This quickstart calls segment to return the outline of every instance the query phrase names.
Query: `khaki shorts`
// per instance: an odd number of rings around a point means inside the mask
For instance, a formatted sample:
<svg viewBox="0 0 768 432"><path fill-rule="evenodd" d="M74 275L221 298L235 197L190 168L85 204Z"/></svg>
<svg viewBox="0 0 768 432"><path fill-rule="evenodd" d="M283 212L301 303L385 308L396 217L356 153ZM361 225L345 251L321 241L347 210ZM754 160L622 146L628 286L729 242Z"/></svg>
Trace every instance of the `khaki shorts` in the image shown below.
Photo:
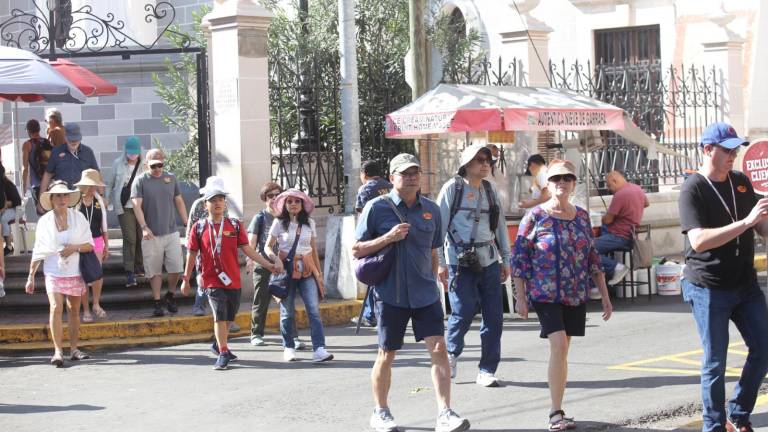
<svg viewBox="0 0 768 432"><path fill-rule="evenodd" d="M174 232L163 236L157 236L150 240L142 239L141 243L145 276L148 278L155 276L162 275L163 264L167 273L183 273L183 267L182 248L180 242L180 236L178 232Z"/></svg>

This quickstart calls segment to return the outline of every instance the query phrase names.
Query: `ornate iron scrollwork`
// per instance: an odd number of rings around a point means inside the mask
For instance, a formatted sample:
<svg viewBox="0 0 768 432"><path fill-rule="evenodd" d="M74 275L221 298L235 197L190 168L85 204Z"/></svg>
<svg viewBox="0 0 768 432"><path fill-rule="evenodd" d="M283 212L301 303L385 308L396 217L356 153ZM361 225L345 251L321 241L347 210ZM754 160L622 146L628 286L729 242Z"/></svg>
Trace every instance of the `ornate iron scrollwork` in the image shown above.
<svg viewBox="0 0 768 432"><path fill-rule="evenodd" d="M0 44L30 51L39 54L49 51L53 54L56 47L67 53L91 52L96 53L104 50L135 49L140 48L146 50L153 49L163 37L172 34L182 40L184 48L189 48L192 42L188 36L177 31L172 27L176 16L176 11L173 5L166 0L144 6L146 23L156 23L162 29L150 44L141 43L134 35L127 34L124 19L119 19L111 12L104 17L94 15L91 5L85 5L75 10L71 10L70 1L58 2L61 4L40 6L37 1L33 1L34 10L27 11L16 8L11 10L10 17L0 23ZM71 20L62 27L59 15L65 20ZM60 13L69 6L70 14ZM65 4L63 10L61 2Z"/></svg>

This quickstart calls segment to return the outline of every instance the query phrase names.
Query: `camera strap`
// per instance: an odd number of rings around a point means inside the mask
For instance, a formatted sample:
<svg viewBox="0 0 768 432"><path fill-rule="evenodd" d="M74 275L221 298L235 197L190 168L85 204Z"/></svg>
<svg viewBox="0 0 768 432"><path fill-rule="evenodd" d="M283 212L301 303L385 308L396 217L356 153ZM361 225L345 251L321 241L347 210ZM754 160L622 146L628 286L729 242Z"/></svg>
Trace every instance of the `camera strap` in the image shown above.
<svg viewBox="0 0 768 432"><path fill-rule="evenodd" d="M481 214L481 209L483 193L483 188L479 188L478 195L477 205L475 209L473 226L470 237L469 248L474 251L475 245L475 240L477 233L479 225Z"/></svg>

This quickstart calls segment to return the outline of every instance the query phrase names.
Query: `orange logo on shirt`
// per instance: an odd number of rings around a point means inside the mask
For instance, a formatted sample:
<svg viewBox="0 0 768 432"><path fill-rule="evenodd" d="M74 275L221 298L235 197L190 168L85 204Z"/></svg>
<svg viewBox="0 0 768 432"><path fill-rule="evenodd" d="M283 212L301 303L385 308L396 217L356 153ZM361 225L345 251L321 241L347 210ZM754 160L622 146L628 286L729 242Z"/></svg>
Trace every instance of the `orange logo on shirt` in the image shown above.
<svg viewBox="0 0 768 432"><path fill-rule="evenodd" d="M428 212L426 212L422 215L425 220L431 220L432 218L432 214Z"/></svg>
<svg viewBox="0 0 768 432"><path fill-rule="evenodd" d="M466 196L468 200L473 200L475 199L475 195L474 192L468 192Z"/></svg>
<svg viewBox="0 0 768 432"><path fill-rule="evenodd" d="M230 231L225 231L227 230L223 231L223 236L227 236L228 237L232 236L232 232Z"/></svg>
<svg viewBox="0 0 768 432"><path fill-rule="evenodd" d="M164 180L165 183L169 183L171 182L171 178L169 177L165 177Z"/></svg>
<svg viewBox="0 0 768 432"><path fill-rule="evenodd" d="M737 190L738 192L743 193L747 192L747 190L746 186L742 185L739 185L737 188Z"/></svg>

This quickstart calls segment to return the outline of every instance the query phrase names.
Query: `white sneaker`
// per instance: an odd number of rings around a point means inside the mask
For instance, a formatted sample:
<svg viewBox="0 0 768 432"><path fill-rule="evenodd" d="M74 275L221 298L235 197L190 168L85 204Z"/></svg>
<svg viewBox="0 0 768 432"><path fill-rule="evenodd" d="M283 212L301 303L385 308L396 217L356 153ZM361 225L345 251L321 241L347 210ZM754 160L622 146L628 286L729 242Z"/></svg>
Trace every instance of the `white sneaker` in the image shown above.
<svg viewBox="0 0 768 432"><path fill-rule="evenodd" d="M305 350L307 347L305 343L301 341L297 336L296 338L294 338L295 349L298 350Z"/></svg>
<svg viewBox="0 0 768 432"><path fill-rule="evenodd" d="M435 428L435 432L459 432L468 430L470 427L470 423L468 419L461 417L450 408L445 408L438 416Z"/></svg>
<svg viewBox="0 0 768 432"><path fill-rule="evenodd" d="M289 362L296 361L296 356L295 349L291 348L285 348L284 351L283 355L284 361Z"/></svg>
<svg viewBox="0 0 768 432"><path fill-rule="evenodd" d="M600 300L602 297L598 288L594 287L595 288L590 288L589 295L589 299L594 300Z"/></svg>
<svg viewBox="0 0 768 432"><path fill-rule="evenodd" d="M333 359L333 355L329 353L326 351L325 347L318 347L314 352L313 357L313 361L316 362L322 362L329 361Z"/></svg>
<svg viewBox="0 0 768 432"><path fill-rule="evenodd" d="M625 278L629 271L628 267L621 263L617 263L617 264L614 270L614 276L608 281L608 285L614 285L620 282Z"/></svg>
<svg viewBox="0 0 768 432"><path fill-rule="evenodd" d="M259 336L252 336L250 340L251 345L256 346L264 346L265 344L265 342L263 338Z"/></svg>
<svg viewBox="0 0 768 432"><path fill-rule="evenodd" d="M389 409L387 408L376 408L373 412L370 419L370 427L376 432L393 432L398 430L398 427Z"/></svg>
<svg viewBox="0 0 768 432"><path fill-rule="evenodd" d="M498 387L499 384L498 380L493 373L483 371L479 371L476 380L476 384L486 387Z"/></svg>
<svg viewBox="0 0 768 432"><path fill-rule="evenodd" d="M454 356L454 355L450 353L448 354L450 369L450 376L452 379L456 377L457 371L457 367L458 357Z"/></svg>

